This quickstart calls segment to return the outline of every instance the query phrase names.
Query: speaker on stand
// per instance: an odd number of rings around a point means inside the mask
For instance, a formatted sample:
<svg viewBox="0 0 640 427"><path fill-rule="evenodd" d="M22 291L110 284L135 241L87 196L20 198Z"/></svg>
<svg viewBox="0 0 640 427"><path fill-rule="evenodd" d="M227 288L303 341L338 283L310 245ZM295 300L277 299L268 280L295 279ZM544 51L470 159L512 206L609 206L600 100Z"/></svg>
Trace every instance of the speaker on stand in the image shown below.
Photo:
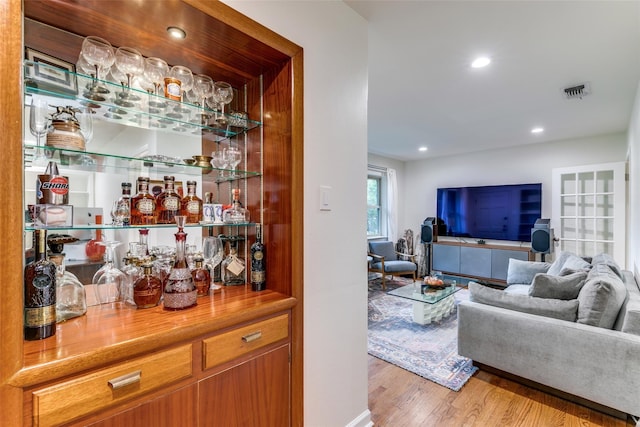
<svg viewBox="0 0 640 427"><path fill-rule="evenodd" d="M541 261L545 261L545 255L553 252L554 242L554 230L550 226L550 219L546 219L538 218L535 223L534 226L531 230L531 249L533 253L541 253Z"/></svg>
<svg viewBox="0 0 640 427"><path fill-rule="evenodd" d="M435 217L427 217L424 221L421 227L421 240L425 245L426 274L426 276L431 276L431 251L433 242L437 241L437 229L436 224L437 222Z"/></svg>

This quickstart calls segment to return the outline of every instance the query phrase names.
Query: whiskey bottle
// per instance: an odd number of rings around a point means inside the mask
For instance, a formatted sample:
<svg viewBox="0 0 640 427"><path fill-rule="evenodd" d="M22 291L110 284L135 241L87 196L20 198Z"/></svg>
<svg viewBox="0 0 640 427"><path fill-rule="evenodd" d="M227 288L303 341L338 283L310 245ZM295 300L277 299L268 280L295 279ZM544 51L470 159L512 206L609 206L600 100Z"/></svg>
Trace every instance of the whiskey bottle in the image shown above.
<svg viewBox="0 0 640 427"><path fill-rule="evenodd" d="M204 259L201 257L197 257L195 260L195 267L192 271L192 275L197 291L197 297L205 296L209 295L209 291L211 283L211 277L209 272L203 265Z"/></svg>
<svg viewBox="0 0 640 427"><path fill-rule="evenodd" d="M156 198L157 222L159 224L173 224L175 221L175 216L180 215L181 199L180 195L175 190L175 180L174 176L164 176L164 189Z"/></svg>
<svg viewBox="0 0 640 427"><path fill-rule="evenodd" d="M137 180L137 193L131 200L131 225L151 225L156 224L157 220L156 209L156 204L154 196L149 193L149 177L139 177Z"/></svg>
<svg viewBox="0 0 640 427"><path fill-rule="evenodd" d="M142 266L144 271L142 277L138 278L134 284L133 291L133 298L137 308L149 308L157 306L159 304L162 294L162 284L159 278L153 275L153 263L147 263Z"/></svg>
<svg viewBox="0 0 640 427"><path fill-rule="evenodd" d="M203 206L203 202L196 194L196 181L187 181L187 195L182 198L180 214L186 216L186 224L198 224L202 220Z"/></svg>
<svg viewBox="0 0 640 427"><path fill-rule="evenodd" d="M237 241L230 241L229 243L230 247L229 254L222 263L221 271L223 284L227 286L230 285L240 285L245 283L244 270L245 272L245 262L237 254Z"/></svg>
<svg viewBox="0 0 640 427"><path fill-rule="evenodd" d="M261 291L266 289L266 280L265 257L265 250L261 236L261 228L260 224L256 224L256 241L250 246L251 272L251 287L253 291Z"/></svg>
<svg viewBox="0 0 640 427"><path fill-rule="evenodd" d="M24 278L24 340L39 340L55 335L56 327L56 265L47 259L46 250L46 230L35 230L35 260L25 267Z"/></svg>
<svg viewBox="0 0 640 427"><path fill-rule="evenodd" d="M113 221L113 225L118 226L129 226L131 221L131 183L127 182L121 183L121 188L122 194L114 204L114 208L112 213Z"/></svg>

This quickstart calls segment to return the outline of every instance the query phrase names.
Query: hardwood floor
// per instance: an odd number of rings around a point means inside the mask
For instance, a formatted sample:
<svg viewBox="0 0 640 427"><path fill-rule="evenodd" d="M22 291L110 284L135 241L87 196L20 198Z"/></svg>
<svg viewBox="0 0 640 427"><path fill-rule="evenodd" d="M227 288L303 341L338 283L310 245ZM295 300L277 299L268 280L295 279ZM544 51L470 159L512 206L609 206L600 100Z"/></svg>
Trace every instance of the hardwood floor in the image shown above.
<svg viewBox="0 0 640 427"><path fill-rule="evenodd" d="M470 426L481 427L497 426L548 427L574 426L587 427L599 426L614 427L631 427L635 425L630 418L626 421L602 413L520 384L485 371L479 370L463 387L459 392L455 392L370 355L368 360L369 376L369 407L375 427L409 427L426 426L449 427Z"/></svg>

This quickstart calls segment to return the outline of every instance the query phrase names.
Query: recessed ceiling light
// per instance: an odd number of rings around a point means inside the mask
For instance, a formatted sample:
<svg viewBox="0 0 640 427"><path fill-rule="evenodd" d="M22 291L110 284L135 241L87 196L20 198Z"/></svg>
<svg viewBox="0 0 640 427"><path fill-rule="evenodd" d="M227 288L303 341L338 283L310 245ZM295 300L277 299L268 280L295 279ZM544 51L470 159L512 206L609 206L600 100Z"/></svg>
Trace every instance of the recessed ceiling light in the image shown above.
<svg viewBox="0 0 640 427"><path fill-rule="evenodd" d="M490 64L491 60L487 57L478 57L471 63L472 68L481 68L485 67Z"/></svg>
<svg viewBox="0 0 640 427"><path fill-rule="evenodd" d="M420 146L418 150L422 152L425 152L429 149L426 147L422 146L421 148Z"/></svg>
<svg viewBox="0 0 640 427"><path fill-rule="evenodd" d="M178 27L169 26L171 27L167 27L167 31L171 38L178 39L185 39L186 37L186 32L182 29Z"/></svg>
<svg viewBox="0 0 640 427"><path fill-rule="evenodd" d="M531 133L536 134L542 133L544 130L544 128L540 127L536 127L531 129Z"/></svg>

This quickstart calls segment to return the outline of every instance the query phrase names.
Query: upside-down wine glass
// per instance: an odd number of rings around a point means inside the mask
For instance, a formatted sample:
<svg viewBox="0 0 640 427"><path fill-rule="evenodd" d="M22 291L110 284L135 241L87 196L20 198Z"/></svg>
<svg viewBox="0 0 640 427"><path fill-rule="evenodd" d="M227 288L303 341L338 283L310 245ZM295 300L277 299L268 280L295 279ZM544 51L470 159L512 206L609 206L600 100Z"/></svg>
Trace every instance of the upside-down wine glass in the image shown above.
<svg viewBox="0 0 640 427"><path fill-rule="evenodd" d="M216 290L222 287L213 282L215 268L221 263L224 256L224 245L221 238L218 236L208 236L203 239L203 255L206 264L209 268L211 272L211 276L212 280L210 288L212 290Z"/></svg>
<svg viewBox="0 0 640 427"><path fill-rule="evenodd" d="M49 162L41 147L41 137L49 133L50 127L48 112L49 107L46 99L33 96L32 97L30 108L30 132L37 138L37 144L32 161L32 165L44 166Z"/></svg>

